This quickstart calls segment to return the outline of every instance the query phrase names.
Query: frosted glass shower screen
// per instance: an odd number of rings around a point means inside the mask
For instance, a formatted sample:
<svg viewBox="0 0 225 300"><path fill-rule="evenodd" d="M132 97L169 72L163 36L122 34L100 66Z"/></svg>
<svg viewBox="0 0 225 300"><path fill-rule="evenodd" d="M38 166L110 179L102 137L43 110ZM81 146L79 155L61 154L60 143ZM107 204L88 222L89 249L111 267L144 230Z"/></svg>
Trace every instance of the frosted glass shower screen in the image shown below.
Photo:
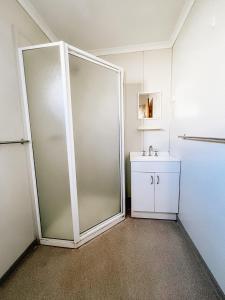
<svg viewBox="0 0 225 300"><path fill-rule="evenodd" d="M60 48L56 46L27 50L23 51L23 57L27 95L27 99L29 110L30 123L34 158L36 178L42 237L67 240L73 240L73 233L69 178L66 136L65 113L63 97L63 86L62 63L60 57Z"/></svg>
<svg viewBox="0 0 225 300"><path fill-rule="evenodd" d="M76 174L77 180L78 207L80 231L81 233L91 228L117 214L121 212L121 197L120 158L120 131L119 108L119 74L114 70L88 60L83 59L69 54L70 77L74 137L75 147Z"/></svg>

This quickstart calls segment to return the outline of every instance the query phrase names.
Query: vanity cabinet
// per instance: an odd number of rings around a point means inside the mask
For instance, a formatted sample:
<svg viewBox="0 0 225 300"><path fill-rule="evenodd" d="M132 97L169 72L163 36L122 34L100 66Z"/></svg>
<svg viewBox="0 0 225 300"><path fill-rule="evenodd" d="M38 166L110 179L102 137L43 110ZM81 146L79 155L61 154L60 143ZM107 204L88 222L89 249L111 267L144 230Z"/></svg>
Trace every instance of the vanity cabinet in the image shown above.
<svg viewBox="0 0 225 300"><path fill-rule="evenodd" d="M135 161L131 162L131 216L133 217L150 218L175 220L178 212L179 193L180 161Z"/></svg>

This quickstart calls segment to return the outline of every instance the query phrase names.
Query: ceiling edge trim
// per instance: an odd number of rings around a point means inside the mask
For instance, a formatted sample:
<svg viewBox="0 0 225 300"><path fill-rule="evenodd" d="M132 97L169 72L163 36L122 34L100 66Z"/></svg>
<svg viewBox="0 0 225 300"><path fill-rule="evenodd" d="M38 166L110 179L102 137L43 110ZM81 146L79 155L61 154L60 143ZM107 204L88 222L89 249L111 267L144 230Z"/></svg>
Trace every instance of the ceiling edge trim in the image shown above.
<svg viewBox="0 0 225 300"><path fill-rule="evenodd" d="M59 40L56 36L52 31L45 21L34 7L28 0L16 0L21 6L29 15L38 26L44 34L48 37L51 42L54 42Z"/></svg>
<svg viewBox="0 0 225 300"><path fill-rule="evenodd" d="M163 49L171 48L171 46L170 42L166 41L162 41L162 42L155 43L151 43L137 44L119 47L107 48L91 50L89 50L87 51L97 56L101 56L113 54L117 54L128 53L144 51L152 50Z"/></svg>
<svg viewBox="0 0 225 300"><path fill-rule="evenodd" d="M170 38L169 42L171 46L172 47L173 47L179 34L181 31L188 16L194 4L195 0L189 0L185 5L182 10L180 14L174 29Z"/></svg>

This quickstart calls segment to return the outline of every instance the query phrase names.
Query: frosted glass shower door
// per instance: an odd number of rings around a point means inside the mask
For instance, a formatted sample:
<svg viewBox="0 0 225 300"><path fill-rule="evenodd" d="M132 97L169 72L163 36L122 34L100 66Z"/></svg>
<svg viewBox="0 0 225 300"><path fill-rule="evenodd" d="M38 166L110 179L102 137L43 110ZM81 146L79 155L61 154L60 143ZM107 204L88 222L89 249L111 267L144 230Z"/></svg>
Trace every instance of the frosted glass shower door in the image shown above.
<svg viewBox="0 0 225 300"><path fill-rule="evenodd" d="M39 208L41 231L41 237L44 238L68 240L73 240L73 232L71 206L71 201L69 177L67 149L66 132L66 115L64 99L63 72L63 64L60 53L60 46L50 46L26 50L23 50L23 58L27 99L29 114L35 169Z"/></svg>
<svg viewBox="0 0 225 300"><path fill-rule="evenodd" d="M119 72L105 66L104 65L75 55L69 54L69 60L70 78L73 124L77 187L80 234L102 222L120 213L121 211L121 188L120 165L120 81Z"/></svg>

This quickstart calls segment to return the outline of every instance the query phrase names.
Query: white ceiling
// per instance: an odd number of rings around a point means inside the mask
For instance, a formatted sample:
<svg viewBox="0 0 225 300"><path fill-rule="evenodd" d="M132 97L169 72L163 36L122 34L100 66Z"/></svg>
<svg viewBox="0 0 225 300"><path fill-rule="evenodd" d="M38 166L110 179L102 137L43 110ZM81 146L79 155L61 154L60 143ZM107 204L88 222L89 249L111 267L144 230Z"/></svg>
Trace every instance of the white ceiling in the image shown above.
<svg viewBox="0 0 225 300"><path fill-rule="evenodd" d="M149 43L156 43L169 41L176 27L179 17L182 13L190 0L29 0L57 37L77 47L87 50L101 49L119 47L126 47L126 46Z"/></svg>

